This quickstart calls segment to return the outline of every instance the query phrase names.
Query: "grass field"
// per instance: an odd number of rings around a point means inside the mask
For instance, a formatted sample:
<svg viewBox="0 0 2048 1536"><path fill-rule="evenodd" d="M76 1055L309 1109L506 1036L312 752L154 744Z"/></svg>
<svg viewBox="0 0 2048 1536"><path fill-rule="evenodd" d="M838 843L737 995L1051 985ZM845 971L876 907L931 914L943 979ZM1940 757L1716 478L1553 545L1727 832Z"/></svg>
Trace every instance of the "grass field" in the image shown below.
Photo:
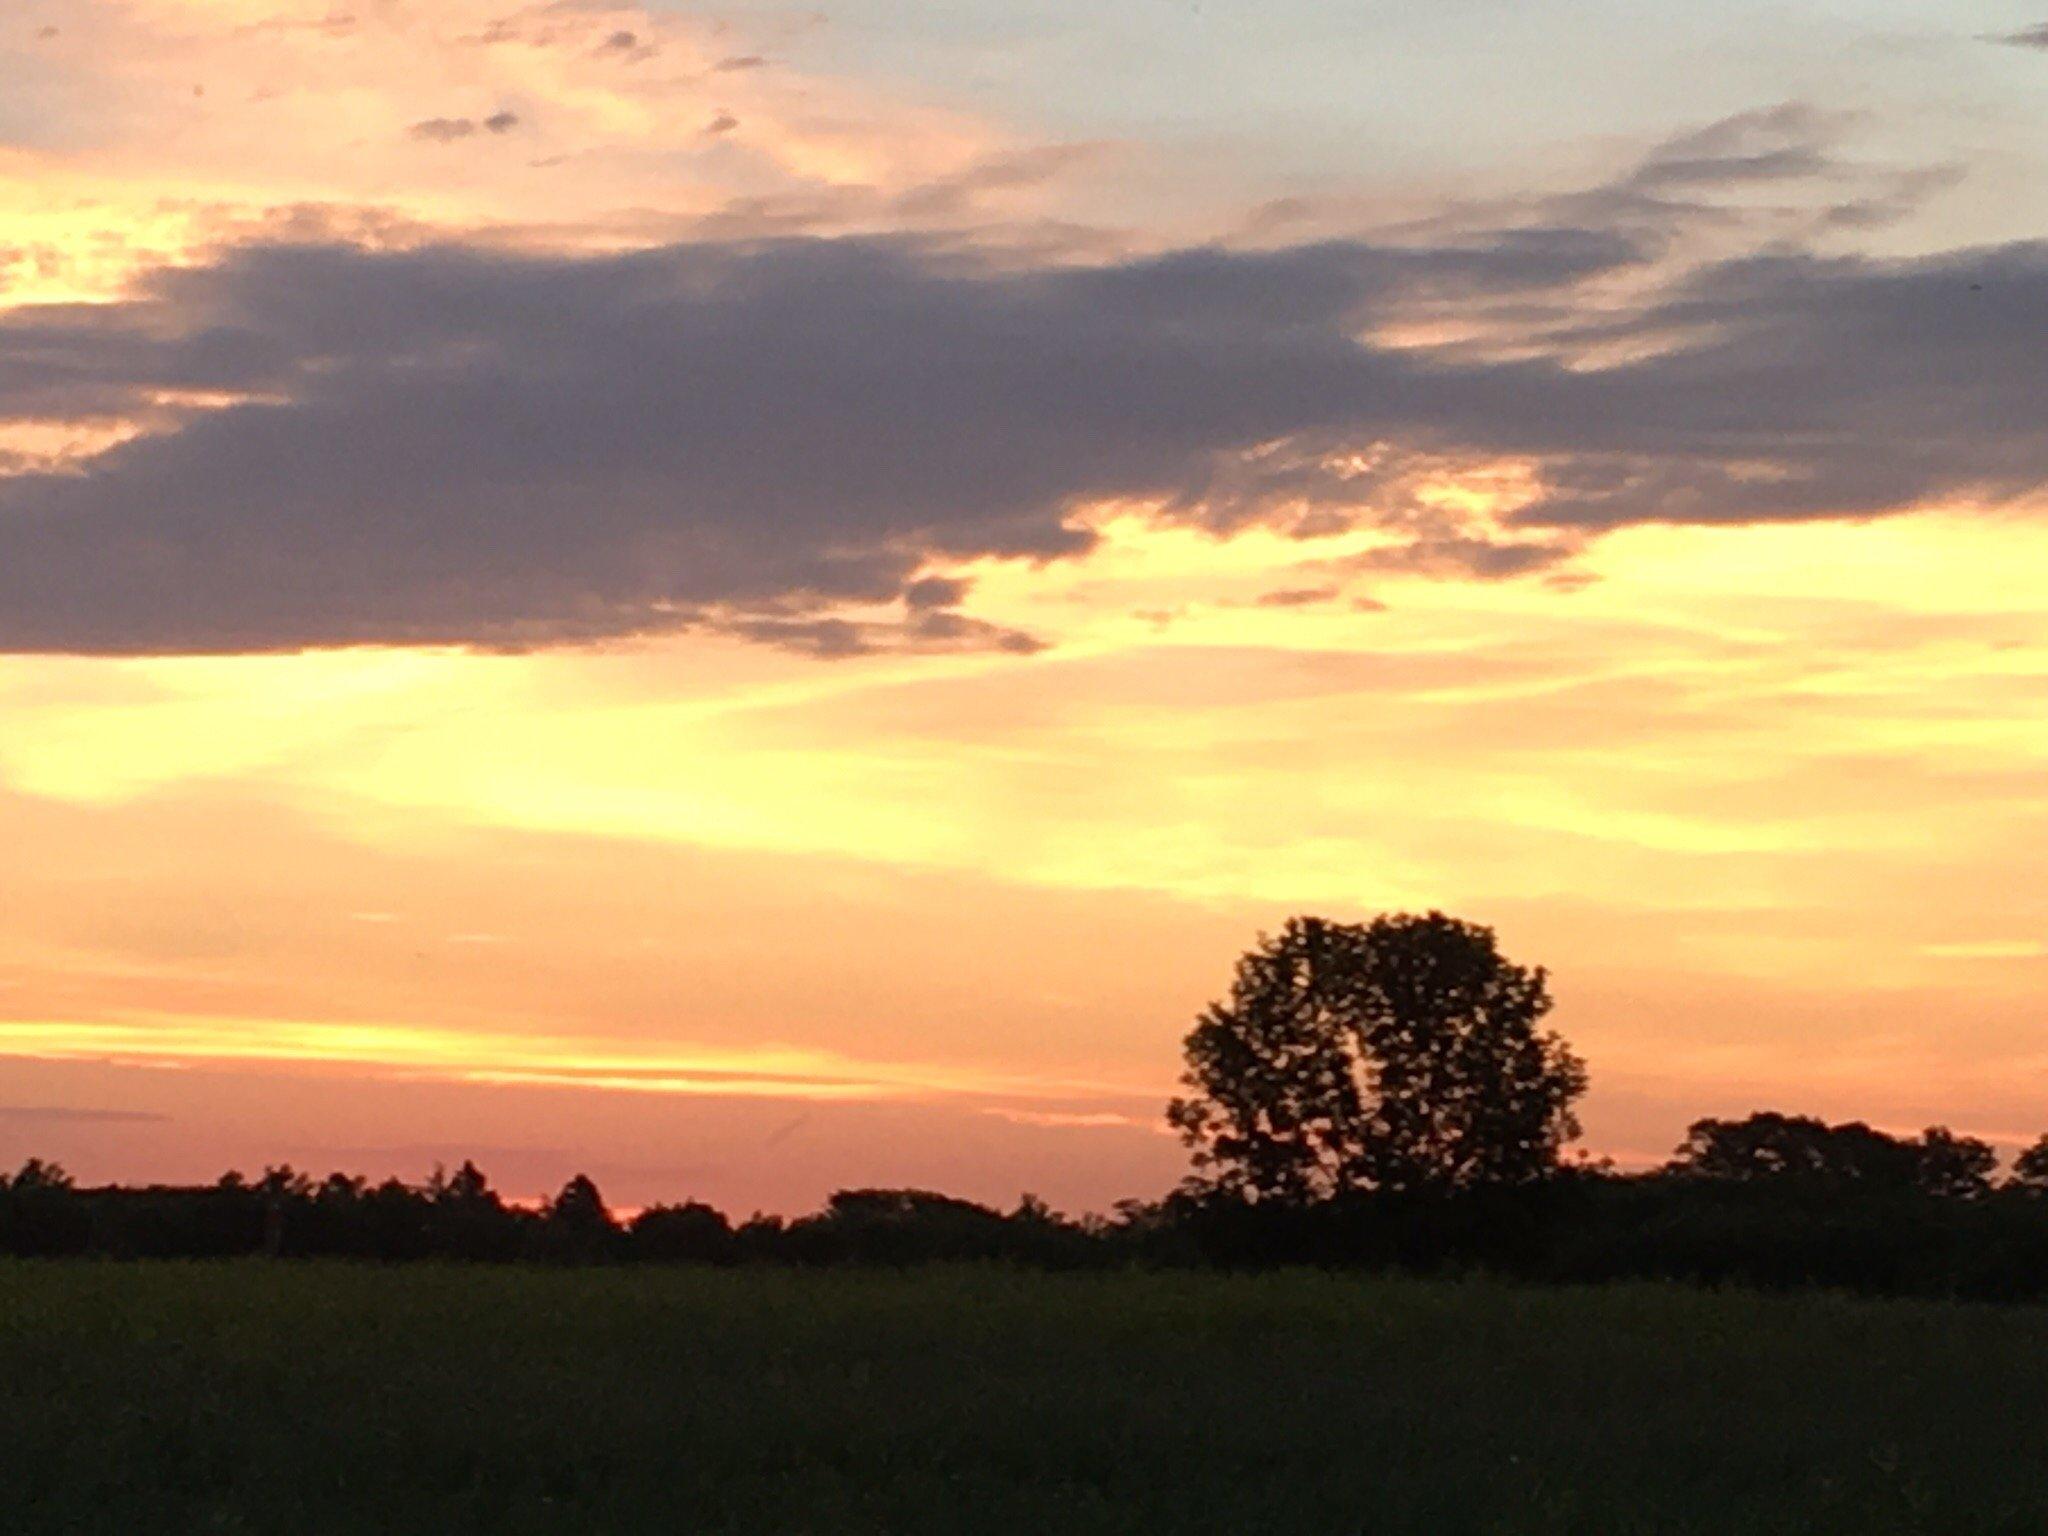
<svg viewBox="0 0 2048 1536"><path fill-rule="evenodd" d="M966 1269L900 1273L382 1269L246 1262L215 1265L0 1264L0 1532L568 1532L1499 1533L2042 1532L2048 1524L2048 1311L1713 1294L1645 1287L1575 1291L1289 1275L1038 1275Z"/></svg>

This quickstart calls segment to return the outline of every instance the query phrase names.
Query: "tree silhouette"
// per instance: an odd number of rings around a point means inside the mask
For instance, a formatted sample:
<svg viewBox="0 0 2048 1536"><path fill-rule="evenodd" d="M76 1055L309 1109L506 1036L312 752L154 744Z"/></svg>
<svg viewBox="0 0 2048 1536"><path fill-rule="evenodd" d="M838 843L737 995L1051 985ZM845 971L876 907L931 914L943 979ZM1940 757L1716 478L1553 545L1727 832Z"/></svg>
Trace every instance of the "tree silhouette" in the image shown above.
<svg viewBox="0 0 2048 1536"><path fill-rule="evenodd" d="M424 1191L433 1208L433 1223L441 1247L452 1257L474 1260L504 1258L517 1251L522 1237L519 1220L491 1187L488 1179L472 1160L465 1160L452 1176L437 1167Z"/></svg>
<svg viewBox="0 0 2048 1536"><path fill-rule="evenodd" d="M466 1159L452 1176L445 1173L438 1165L428 1180L427 1195L438 1205L457 1210L500 1210L503 1204L490 1186L488 1179L472 1160Z"/></svg>
<svg viewBox="0 0 2048 1536"><path fill-rule="evenodd" d="M594 1181L579 1173L570 1179L547 1207L538 1235L542 1253L550 1258L588 1261L608 1256L614 1251L620 1232Z"/></svg>
<svg viewBox="0 0 2048 1536"><path fill-rule="evenodd" d="M1229 999L1207 1008L1185 1041L1185 1095L1168 1106L1168 1118L1191 1148L1197 1170L1216 1189L1258 1199L1301 1203L1364 1190L1456 1190L1532 1182L1555 1170L1563 1145L1579 1133L1572 1107L1587 1086L1584 1066L1559 1037L1536 1027L1551 1007L1544 971L1514 965L1501 956L1491 929L1433 912L1383 916L1364 926L1297 917L1240 959Z"/></svg>
<svg viewBox="0 0 2048 1536"><path fill-rule="evenodd" d="M645 1210L629 1224L634 1256L661 1262L729 1263L737 1256L736 1241L729 1219L719 1210L695 1200L676 1205L656 1205Z"/></svg>
<svg viewBox="0 0 2048 1536"><path fill-rule="evenodd" d="M77 1199L75 1182L61 1166L30 1157L11 1179L0 1175L0 1251L29 1256L52 1256L80 1251L89 1239L89 1219Z"/></svg>
<svg viewBox="0 0 2048 1536"><path fill-rule="evenodd" d="M1739 1120L1708 1118L1693 1122L1671 1165L1671 1171L1688 1176L1738 1183L1785 1180L1824 1185L1905 1186L1913 1183L1914 1156L1906 1144L1859 1121L1832 1125L1814 1117L1760 1111Z"/></svg>
<svg viewBox="0 0 2048 1536"><path fill-rule="evenodd" d="M613 1227L611 1215L596 1184L587 1175L577 1174L570 1179L549 1205L546 1219L551 1223L574 1231L610 1231Z"/></svg>
<svg viewBox="0 0 2048 1536"><path fill-rule="evenodd" d="M1896 1137L1858 1121L1831 1125L1817 1118L1764 1111L1739 1120L1703 1119L1692 1124L1669 1169L1678 1175L1736 1183L1783 1181L1823 1188L1912 1191L1947 1199L1974 1199L1989 1192L1997 1155L1989 1143L1936 1126L1915 1140Z"/></svg>
<svg viewBox="0 0 2048 1536"><path fill-rule="evenodd" d="M260 1203L263 1225L262 1252L274 1258L283 1251L287 1213L290 1208L311 1198L315 1186L310 1179L287 1164L266 1168L263 1178L252 1187Z"/></svg>
<svg viewBox="0 0 2048 1536"><path fill-rule="evenodd" d="M4 1173L0 1173L0 1190L10 1190L25 1195L47 1192L63 1192L72 1190L75 1186L72 1176L60 1165L32 1157L27 1160L10 1180Z"/></svg>
<svg viewBox="0 0 2048 1536"><path fill-rule="evenodd" d="M2048 1193L2048 1135L2044 1135L2016 1156L2009 1181L2013 1187L2037 1193Z"/></svg>
<svg viewBox="0 0 2048 1536"><path fill-rule="evenodd" d="M1914 1145L1917 1155L1916 1184L1923 1193L1942 1198L1975 1199L1988 1195L1992 1187L1991 1177L1997 1166L1997 1153L1989 1143L1975 1137L1959 1136L1942 1126L1928 1127Z"/></svg>

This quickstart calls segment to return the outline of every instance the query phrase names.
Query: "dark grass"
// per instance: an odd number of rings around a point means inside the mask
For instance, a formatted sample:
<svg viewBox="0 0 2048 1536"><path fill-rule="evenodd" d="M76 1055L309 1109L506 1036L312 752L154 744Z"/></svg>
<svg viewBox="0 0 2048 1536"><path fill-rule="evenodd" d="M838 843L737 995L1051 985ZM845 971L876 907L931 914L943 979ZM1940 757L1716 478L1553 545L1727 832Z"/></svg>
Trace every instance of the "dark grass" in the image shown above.
<svg viewBox="0 0 2048 1536"><path fill-rule="evenodd" d="M837 1272L378 1268L248 1261L213 1265L0 1264L0 1532L370 1532L1263 1533L2037 1533L2048 1529L2048 1310L1710 1293L1673 1288L1549 1289L1292 1274L1041 1274L969 1269Z"/></svg>

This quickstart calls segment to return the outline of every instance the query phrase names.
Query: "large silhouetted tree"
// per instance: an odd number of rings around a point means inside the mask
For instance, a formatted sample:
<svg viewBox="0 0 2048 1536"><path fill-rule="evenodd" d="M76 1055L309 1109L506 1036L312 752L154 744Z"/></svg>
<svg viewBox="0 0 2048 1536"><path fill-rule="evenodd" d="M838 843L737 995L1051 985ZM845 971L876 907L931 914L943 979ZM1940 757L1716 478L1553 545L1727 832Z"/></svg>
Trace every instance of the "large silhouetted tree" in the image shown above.
<svg viewBox="0 0 2048 1536"><path fill-rule="evenodd" d="M1435 913L1385 916L1363 926L1297 917L1240 959L1229 1000L1209 1006L1185 1041L1185 1095L1169 1105L1168 1118L1188 1143L1203 1181L1230 1193L1300 1203L1363 1190L1454 1190L1532 1182L1555 1170L1562 1147L1579 1132L1572 1106L1587 1086L1584 1066L1557 1035L1537 1027L1551 1007L1544 971L1517 966L1501 956L1492 929Z"/></svg>

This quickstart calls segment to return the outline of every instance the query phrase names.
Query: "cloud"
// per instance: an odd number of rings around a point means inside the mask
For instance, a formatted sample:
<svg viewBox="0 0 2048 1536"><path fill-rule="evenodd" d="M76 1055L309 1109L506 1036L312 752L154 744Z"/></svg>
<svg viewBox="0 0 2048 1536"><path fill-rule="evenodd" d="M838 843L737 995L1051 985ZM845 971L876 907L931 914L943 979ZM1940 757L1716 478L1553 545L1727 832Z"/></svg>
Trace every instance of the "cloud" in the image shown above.
<svg viewBox="0 0 2048 1536"><path fill-rule="evenodd" d="M448 143L474 136L480 132L496 135L506 134L519 125L519 115L508 110L500 110L479 121L471 118L434 118L415 123L408 131L410 137L430 142Z"/></svg>
<svg viewBox="0 0 2048 1536"><path fill-rule="evenodd" d="M275 16L235 28L237 36L252 36L268 33L310 33L332 38L347 37L357 30L359 18L351 12L334 11L314 17Z"/></svg>
<svg viewBox="0 0 2048 1536"><path fill-rule="evenodd" d="M1503 541L1462 534L1429 534L1353 557L1347 564L1355 570L1407 573L1491 581L1510 579L1550 569L1578 552L1569 542Z"/></svg>
<svg viewBox="0 0 2048 1536"><path fill-rule="evenodd" d="M468 118L436 118L415 122L407 132L413 138L431 142L449 142L471 136L477 131L475 122Z"/></svg>
<svg viewBox="0 0 2048 1536"><path fill-rule="evenodd" d="M1802 179L1823 174L1833 166L1826 147L1835 124L1824 115L1796 102L1736 115L1670 139L1653 151L1623 183L1641 190L1735 185L1744 183Z"/></svg>
<svg viewBox="0 0 2048 1536"><path fill-rule="evenodd" d="M637 62L653 56L658 50L654 45L644 40L634 30L620 29L612 32L594 51L597 56L619 58L629 63Z"/></svg>
<svg viewBox="0 0 2048 1536"><path fill-rule="evenodd" d="M1989 40L2009 45L2035 49L2048 50L2048 22L2005 34L1996 35Z"/></svg>
<svg viewBox="0 0 2048 1536"><path fill-rule="evenodd" d="M1045 648L1044 642L1030 634L950 611L928 609L914 612L906 622L861 622L839 617L736 617L719 626L740 637L825 659L836 659L893 652L1000 651L1030 655Z"/></svg>
<svg viewBox="0 0 2048 1536"><path fill-rule="evenodd" d="M1255 600L1257 607L1288 608L1318 605L1332 601L1341 596L1341 589L1334 587L1315 587L1272 590L1262 594Z"/></svg>
<svg viewBox="0 0 2048 1536"><path fill-rule="evenodd" d="M1893 262L1780 253L1685 272L1625 311L1573 304L1584 283L1651 268L1635 245L1600 231L1545 227L1427 246L1336 242L1252 251L1201 249L1080 266L1040 266L894 240L706 242L621 255L518 255L454 245L391 252L335 245L246 247L206 267L160 273L126 302L0 316L0 420L136 418L146 433L72 465L0 480L0 650L157 653L411 642L526 648L704 626L830 656L901 647L1029 649L1039 641L968 618L928 584L932 566L984 556L1051 560L1087 551L1089 504L1132 499L1219 530L1261 519L1306 533L1367 521L1395 536L1369 566L1436 576L1506 578L1550 568L1597 530L1643 521L1725 522L1878 515L1936 500L2012 501L2048 482L2036 402L2048 396L2048 359L2033 341L2048 297L2048 245L2017 245ZM1522 348L1496 354L1371 340L1406 317L1505 309L1534 318ZM1431 509L1428 465L1520 463L1528 487L1488 525ZM901 619L860 612L905 599Z"/></svg>
<svg viewBox="0 0 2048 1536"><path fill-rule="evenodd" d="M1086 144L1060 144L989 155L951 176L938 178L895 199L896 212L915 217L940 217L958 214L969 208L982 193L1005 192L1042 186L1071 168L1098 156L1100 147Z"/></svg>
<svg viewBox="0 0 2048 1536"><path fill-rule="evenodd" d="M941 577L927 577L910 583L903 590L903 601L912 609L940 609L956 607L967 595L972 583L960 579Z"/></svg>
<svg viewBox="0 0 2048 1536"><path fill-rule="evenodd" d="M1682 337L1679 345L1590 376L1571 406L1541 419L1570 454L1552 452L1546 495L1526 513L1531 523L1597 528L1644 521L1723 523L1810 517L1880 515L1939 500L2002 505L2035 493L2048 481L2048 453L2032 424L2048 381L2048 358L2031 340L2048 305L2048 243L2032 242L1894 261L1784 253L1715 264L1684 279L1622 328L1637 338Z"/></svg>
<svg viewBox="0 0 2048 1536"><path fill-rule="evenodd" d="M83 416L142 410L171 390L243 396L61 473L0 481L0 648L112 651L256 649L382 641L527 645L685 627L721 605L758 608L752 631L828 649L852 644L844 631L801 629L787 605L889 601L934 557L1059 557L1088 547L1069 514L1091 496L1189 491L1213 455L1393 405L1409 365L1360 347L1347 334L1374 296L1411 280L1415 256L1342 246L1247 256L1201 251L1098 268L1013 271L896 242L850 241L688 246L616 257L516 257L456 247L381 254L344 246L244 249L211 268L162 274L133 302L1 321L0 413ZM1534 241L1430 261L1431 282L1493 287L1558 280L1595 259Z"/></svg>
<svg viewBox="0 0 2048 1536"><path fill-rule="evenodd" d="M1960 167L1948 164L1891 165L1866 163L1849 154L1844 145L1856 120L1851 114L1823 111L1796 101L1735 114L1667 138L1621 175L1603 184L1542 199L1523 210L1523 218L1635 231L1639 239L1669 243L1705 236L1752 246L1768 242L1800 244L1843 229L1876 227L1904 220L1961 177ZM1266 225L1298 216L1284 200L1263 211Z"/></svg>

